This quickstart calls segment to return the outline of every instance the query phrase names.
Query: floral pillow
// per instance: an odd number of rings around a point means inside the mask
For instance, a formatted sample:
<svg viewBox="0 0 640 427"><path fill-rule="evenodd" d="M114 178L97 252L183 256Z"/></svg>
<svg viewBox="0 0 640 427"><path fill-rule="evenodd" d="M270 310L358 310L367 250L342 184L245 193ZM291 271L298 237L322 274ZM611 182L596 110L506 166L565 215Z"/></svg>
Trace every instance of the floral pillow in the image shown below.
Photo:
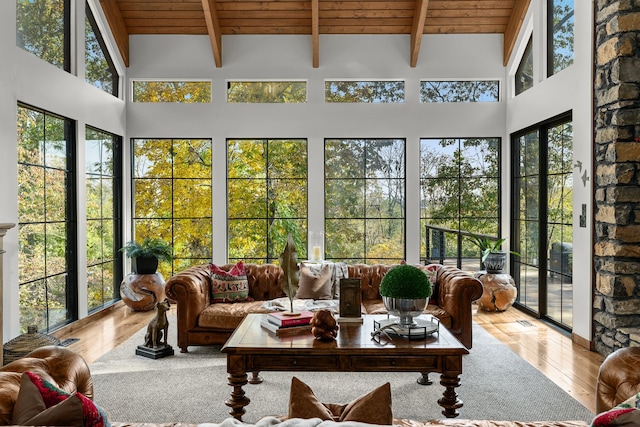
<svg viewBox="0 0 640 427"><path fill-rule="evenodd" d="M593 427L606 427L610 426L623 427L629 427L640 426L640 392L615 407L596 416L591 425Z"/></svg>
<svg viewBox="0 0 640 427"><path fill-rule="evenodd" d="M222 302L227 303L238 302L252 300L249 296L249 287L245 269L243 263L240 261L227 272L214 264L210 264L211 290L211 294L210 299L212 303L218 303Z"/></svg>

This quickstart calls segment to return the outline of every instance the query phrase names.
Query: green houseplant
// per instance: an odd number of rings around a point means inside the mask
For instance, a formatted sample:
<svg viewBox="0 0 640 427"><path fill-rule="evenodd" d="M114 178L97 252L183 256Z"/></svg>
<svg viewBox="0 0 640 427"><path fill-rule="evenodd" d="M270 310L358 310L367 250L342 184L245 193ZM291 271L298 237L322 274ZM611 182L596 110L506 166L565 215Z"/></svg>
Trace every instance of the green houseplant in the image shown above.
<svg viewBox="0 0 640 427"><path fill-rule="evenodd" d="M508 238L503 238L495 239L488 236L473 234L472 233L471 238L472 243L476 245L480 249L481 255L481 269L485 270L489 273L500 273L504 270L504 266L506 262L506 258L507 252L502 250L502 245ZM510 254L520 256L519 252L509 251Z"/></svg>
<svg viewBox="0 0 640 427"><path fill-rule="evenodd" d="M158 238L154 238L146 237L140 242L134 240L126 243L120 250L128 257L132 259L132 269L135 274L154 274L157 270L159 260L170 261L173 259L173 247L163 240Z"/></svg>
<svg viewBox="0 0 640 427"><path fill-rule="evenodd" d="M381 282L379 291L385 305L389 313L400 318L400 325L403 327L410 327L415 325L413 317L420 315L424 310L433 291L432 283L435 273L429 270L425 272L419 268L408 264L401 264L390 269L384 276Z"/></svg>

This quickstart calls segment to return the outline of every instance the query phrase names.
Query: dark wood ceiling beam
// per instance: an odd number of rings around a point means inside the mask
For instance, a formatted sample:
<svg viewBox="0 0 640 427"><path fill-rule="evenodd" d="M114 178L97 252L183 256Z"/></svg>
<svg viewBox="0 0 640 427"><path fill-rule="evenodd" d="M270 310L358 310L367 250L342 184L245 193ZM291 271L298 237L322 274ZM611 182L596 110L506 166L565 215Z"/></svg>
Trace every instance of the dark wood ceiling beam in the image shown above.
<svg viewBox="0 0 640 427"><path fill-rule="evenodd" d="M215 0L202 0L202 6L213 53L213 55L216 67L220 68L222 65L222 55L221 32L216 9L216 4Z"/></svg>
<svg viewBox="0 0 640 427"><path fill-rule="evenodd" d="M100 2L103 12L108 23L122 59L125 67L129 67L129 34L126 27L118 6L115 0L100 0Z"/></svg>
<svg viewBox="0 0 640 427"><path fill-rule="evenodd" d="M531 0L516 0L511 15L510 19L504 32L504 42L503 65L506 66L513 51L518 35L519 34Z"/></svg>
<svg viewBox="0 0 640 427"><path fill-rule="evenodd" d="M313 68L319 68L319 0L311 0L312 26L312 58Z"/></svg>
<svg viewBox="0 0 640 427"><path fill-rule="evenodd" d="M416 67L420 49L422 36L423 35L429 0L416 0L416 3L411 32L410 45L410 67Z"/></svg>

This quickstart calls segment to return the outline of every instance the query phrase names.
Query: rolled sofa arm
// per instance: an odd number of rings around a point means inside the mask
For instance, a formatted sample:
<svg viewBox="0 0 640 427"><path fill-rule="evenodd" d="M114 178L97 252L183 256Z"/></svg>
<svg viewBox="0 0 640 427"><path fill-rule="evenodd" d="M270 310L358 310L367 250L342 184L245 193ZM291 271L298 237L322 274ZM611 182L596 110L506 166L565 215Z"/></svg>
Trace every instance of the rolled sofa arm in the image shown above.
<svg viewBox="0 0 640 427"><path fill-rule="evenodd" d="M168 298L177 302L177 319L178 345L183 349L182 345L186 345L186 331L196 327L199 314L210 304L210 270L208 265L198 265L190 267L168 279L165 285L165 293Z"/></svg>
<svg viewBox="0 0 640 427"><path fill-rule="evenodd" d="M616 406L636 394L640 392L640 347L628 347L618 349L605 358L599 369L596 387L596 413L600 413L608 410Z"/></svg>
<svg viewBox="0 0 640 427"><path fill-rule="evenodd" d="M89 368L85 360L78 354L67 348L53 345L39 348L19 359L7 364L0 368L0 425L10 425L13 411L20 388L22 373L26 371L33 372L70 394L76 391L93 400L94 395L93 384Z"/></svg>
<svg viewBox="0 0 640 427"><path fill-rule="evenodd" d="M441 266L437 274L438 292L438 305L451 315L451 324L450 331L468 348L472 348L472 311L471 307L473 302L481 297L483 292L483 286L481 282L469 274L455 267L449 266Z"/></svg>

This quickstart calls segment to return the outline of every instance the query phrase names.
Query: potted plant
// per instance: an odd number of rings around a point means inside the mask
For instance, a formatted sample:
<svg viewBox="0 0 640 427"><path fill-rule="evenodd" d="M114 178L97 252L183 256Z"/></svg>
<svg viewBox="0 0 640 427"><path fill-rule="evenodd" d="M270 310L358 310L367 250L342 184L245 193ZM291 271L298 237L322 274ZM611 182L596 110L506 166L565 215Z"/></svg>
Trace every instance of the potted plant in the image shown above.
<svg viewBox="0 0 640 427"><path fill-rule="evenodd" d="M435 275L435 271L430 270L424 271L417 267L407 264L401 264L390 269L384 276L381 282L379 291L388 312L392 315L399 316L401 327L409 327L414 326L413 317L422 314L433 291L432 284L432 279Z"/></svg>
<svg viewBox="0 0 640 427"><path fill-rule="evenodd" d="M123 246L120 251L124 252L126 256L132 259L132 271L137 274L154 274L157 270L159 260L168 261L173 260L173 249L168 243L161 239L146 237L140 242L134 241L130 241Z"/></svg>
<svg viewBox="0 0 640 427"><path fill-rule="evenodd" d="M496 239L489 236L473 234L471 236L471 241L480 249L481 255L481 269L485 270L489 273L496 274L503 272L506 262L507 252L502 250L502 245L506 240L508 238L502 238ZM510 254L518 256L521 255L517 252L509 251Z"/></svg>

